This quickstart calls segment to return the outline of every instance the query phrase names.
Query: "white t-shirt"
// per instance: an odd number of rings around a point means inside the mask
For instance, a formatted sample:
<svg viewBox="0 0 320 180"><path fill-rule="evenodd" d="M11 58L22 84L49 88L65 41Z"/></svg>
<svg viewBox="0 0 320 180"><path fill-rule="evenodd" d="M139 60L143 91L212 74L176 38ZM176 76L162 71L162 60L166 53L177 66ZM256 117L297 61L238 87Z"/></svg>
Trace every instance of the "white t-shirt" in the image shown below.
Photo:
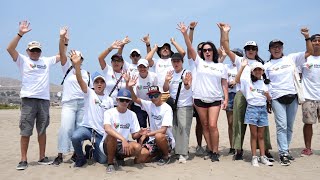
<svg viewBox="0 0 320 180"><path fill-rule="evenodd" d="M268 62L264 65L266 77L271 80L270 85L270 93L272 97L272 99L276 99L285 95L292 94L297 94L296 90L295 90L293 73L294 71L294 67L293 63L297 66L298 66L304 63L305 59L305 54L306 53L303 52L299 53L291 54L278 59L273 59Z"/></svg>
<svg viewBox="0 0 320 180"><path fill-rule="evenodd" d="M118 73L113 71L113 68L109 65L105 65L107 66L103 69L103 73L105 74L106 87L105 90L105 94L109 95L109 94L114 87L116 83L122 75L122 73ZM114 105L118 105L117 104L116 98L119 90L123 88L126 88L126 83L124 78L120 78L122 79L120 81L111 95L111 97L113 100Z"/></svg>
<svg viewBox="0 0 320 180"><path fill-rule="evenodd" d="M251 72L250 65L255 62L257 62L257 60L246 59L248 60L248 64L244 69L241 75L240 80L241 83L241 80L245 79L246 80L251 80ZM236 55L235 54L236 59L235 57L235 63L237 68L237 72L239 72L240 67L241 69L241 64L243 59L244 58ZM236 87L236 91L242 90L241 89L241 84L237 83Z"/></svg>
<svg viewBox="0 0 320 180"><path fill-rule="evenodd" d="M149 70L147 77L146 78L142 78L139 74L138 77L137 82L133 89L134 89L136 96L142 99L146 100L150 100L147 94L148 92L148 88L151 86L156 86L158 82L157 77L157 76L154 72L150 72ZM139 104L135 103L136 106L140 106Z"/></svg>
<svg viewBox="0 0 320 180"><path fill-rule="evenodd" d="M167 134L172 140L172 148L176 147L175 146L175 140L172 133L173 115L173 113L171 107L166 103L164 103L160 106L155 106L151 101L141 100L142 105L142 109L143 109L148 113L150 124L150 129L151 131L155 131L159 129L163 126L167 126L166 136ZM150 140L154 139L154 137L149 137Z"/></svg>
<svg viewBox="0 0 320 180"><path fill-rule="evenodd" d="M96 94L94 90L87 88L87 93L84 93L85 101L85 106L84 104L85 110L82 124L80 125L82 126L94 129L96 131L101 135L103 136L105 132L104 127L104 112L109 109L114 107L114 105L112 100L106 93L104 96L100 96Z"/></svg>
<svg viewBox="0 0 320 180"><path fill-rule="evenodd" d="M163 85L165 81L165 77L168 71L174 70L171 62L171 58L165 59L160 59L162 58L155 60L154 59L154 64L153 66L157 75L158 79L158 86L160 91L163 92Z"/></svg>
<svg viewBox="0 0 320 180"><path fill-rule="evenodd" d="M118 108L114 107L104 112L104 124L108 124L109 125L116 131L120 134L127 140L129 140L129 135L137 132L141 129L140 128L138 120L136 114L132 111L128 109L127 110L125 113L121 113L116 109Z"/></svg>
<svg viewBox="0 0 320 180"><path fill-rule="evenodd" d="M48 57L41 57L36 61L32 60L28 57L19 53L18 57L15 63L18 67L20 71L21 77L21 83L22 85L20 93L20 97L22 98L26 97L27 98L35 98L47 100L50 100L49 79L49 70L51 66L52 65L56 63L56 56Z"/></svg>
<svg viewBox="0 0 320 180"><path fill-rule="evenodd" d="M80 86L77 80L75 73L75 69L73 68L72 68L66 77L64 81L63 86L62 103L65 102L76 99L83 99L84 97L83 91L82 91ZM90 78L86 70L81 70L82 79L84 80L87 85L88 83ZM65 75L67 71L71 66L71 62L69 61L67 61L63 67L62 65L62 70L64 75Z"/></svg>
<svg viewBox="0 0 320 180"><path fill-rule="evenodd" d="M221 82L222 79L227 79L228 78L226 69L222 63L207 62L202 59L197 55L195 62L195 63L197 70L197 80L195 83L195 87L193 93L193 98L196 99L200 99L208 102L212 102L222 100L223 92Z"/></svg>
<svg viewBox="0 0 320 180"><path fill-rule="evenodd" d="M264 82L263 80L259 80L255 82L252 82L250 79L249 81L244 79L242 80L241 80L242 92L246 99L248 104L255 106L264 106L266 105L266 101L267 99L265 95L265 92L268 92L269 88L268 87Z"/></svg>
<svg viewBox="0 0 320 180"><path fill-rule="evenodd" d="M307 62L306 62L301 66L299 66L299 69L302 73L302 85L305 98L311 100L320 100L320 56L310 56L307 58Z"/></svg>
<svg viewBox="0 0 320 180"><path fill-rule="evenodd" d="M127 72L129 72L131 77L134 75L136 75L136 77L139 73L138 69L137 68L137 64L132 64L125 61L127 68Z"/></svg>
<svg viewBox="0 0 320 180"><path fill-rule="evenodd" d="M193 105L192 96L192 88L188 89L189 90L185 89L185 88L184 84L181 79L181 77L183 70L181 72L177 73L174 71L172 80L169 83L169 88L170 96L174 99L176 99L179 83L182 82L179 98L178 97L177 107L182 107L191 106ZM183 72L183 77L185 78L186 73L191 71L187 70L185 70L184 74Z"/></svg>
<svg viewBox="0 0 320 180"><path fill-rule="evenodd" d="M232 64L225 64L225 67L227 71L228 75L228 83L236 80L235 79L235 78L237 74L237 68L235 64L235 66ZM233 88L228 88L228 92L231 93L229 92L234 92L235 94L236 90L236 86L233 86Z"/></svg>

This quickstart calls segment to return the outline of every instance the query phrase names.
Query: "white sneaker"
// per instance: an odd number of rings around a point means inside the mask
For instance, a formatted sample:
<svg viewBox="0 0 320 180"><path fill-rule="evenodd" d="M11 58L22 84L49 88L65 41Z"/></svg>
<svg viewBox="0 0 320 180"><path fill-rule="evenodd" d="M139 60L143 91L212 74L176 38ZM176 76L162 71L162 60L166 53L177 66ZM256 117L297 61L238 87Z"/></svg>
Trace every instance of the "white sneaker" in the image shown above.
<svg viewBox="0 0 320 180"><path fill-rule="evenodd" d="M269 161L268 157L266 156L260 156L260 162L265 165L269 166L273 166L273 163Z"/></svg>
<svg viewBox="0 0 320 180"><path fill-rule="evenodd" d="M252 161L251 162L252 166L257 167L259 167L258 158L257 156L252 156Z"/></svg>
<svg viewBox="0 0 320 180"><path fill-rule="evenodd" d="M188 158L189 158L188 155L180 155L179 158L179 163L181 163L185 164L186 163Z"/></svg>

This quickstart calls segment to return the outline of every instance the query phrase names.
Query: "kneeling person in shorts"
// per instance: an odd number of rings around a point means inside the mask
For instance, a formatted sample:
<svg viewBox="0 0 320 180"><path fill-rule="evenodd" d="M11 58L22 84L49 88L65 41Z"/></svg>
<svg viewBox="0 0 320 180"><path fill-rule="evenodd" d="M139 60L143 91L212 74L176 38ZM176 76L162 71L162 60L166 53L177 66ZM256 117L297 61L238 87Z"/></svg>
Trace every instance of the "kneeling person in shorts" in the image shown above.
<svg viewBox="0 0 320 180"><path fill-rule="evenodd" d="M107 172L111 173L115 171L114 164L114 158L118 159L122 159L126 157L135 156L135 163L137 162L141 152L141 145L136 142L129 142L129 134L131 133L133 139L137 139L141 137L140 132L141 134L143 130L140 131L140 126L136 115L132 110L127 109L129 104L131 100L131 94L129 90L125 89L120 89L117 96L117 100L118 106L113 108L109 110L104 113L104 128L107 134L104 144L104 150L106 151L108 163Z"/></svg>

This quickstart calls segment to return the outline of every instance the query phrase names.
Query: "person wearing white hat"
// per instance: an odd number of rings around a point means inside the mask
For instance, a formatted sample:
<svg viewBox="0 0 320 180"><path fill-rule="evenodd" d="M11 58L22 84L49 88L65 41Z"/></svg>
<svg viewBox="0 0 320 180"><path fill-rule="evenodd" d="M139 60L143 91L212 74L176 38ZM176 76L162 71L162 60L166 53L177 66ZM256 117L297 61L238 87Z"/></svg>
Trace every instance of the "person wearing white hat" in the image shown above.
<svg viewBox="0 0 320 180"><path fill-rule="evenodd" d="M20 92L21 102L20 131L21 136L20 141L21 159L16 169L19 170L23 170L28 167L27 156L28 147L35 123L37 128L39 148L39 159L38 164L49 164L52 162L45 156L46 144L46 130L49 124L49 109L50 103L49 80L50 67L60 61L60 56L56 55L51 57L45 57L41 56L42 52L42 47L40 43L36 41L31 41L27 46L26 52L27 56L19 53L16 48L21 38L32 29L29 28L30 23L27 21L21 21L19 24L19 31L14 38L8 45L7 50L11 57L18 67L21 73L21 77L22 87Z"/></svg>

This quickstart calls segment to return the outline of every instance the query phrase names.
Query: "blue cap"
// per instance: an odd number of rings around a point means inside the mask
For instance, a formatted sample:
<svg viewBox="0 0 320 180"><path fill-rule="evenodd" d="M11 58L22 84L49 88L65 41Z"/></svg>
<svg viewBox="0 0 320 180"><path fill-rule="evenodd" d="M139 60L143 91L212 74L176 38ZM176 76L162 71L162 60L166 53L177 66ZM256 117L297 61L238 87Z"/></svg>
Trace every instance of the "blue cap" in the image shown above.
<svg viewBox="0 0 320 180"><path fill-rule="evenodd" d="M127 89L123 89L125 88L121 89L118 91L117 98L122 99L126 99L133 100L131 98L131 94L129 90Z"/></svg>
<svg viewBox="0 0 320 180"><path fill-rule="evenodd" d="M94 74L93 72L92 79L93 83L96 79L100 78L104 80L105 81L104 75L103 77L99 72L95 72Z"/></svg>

